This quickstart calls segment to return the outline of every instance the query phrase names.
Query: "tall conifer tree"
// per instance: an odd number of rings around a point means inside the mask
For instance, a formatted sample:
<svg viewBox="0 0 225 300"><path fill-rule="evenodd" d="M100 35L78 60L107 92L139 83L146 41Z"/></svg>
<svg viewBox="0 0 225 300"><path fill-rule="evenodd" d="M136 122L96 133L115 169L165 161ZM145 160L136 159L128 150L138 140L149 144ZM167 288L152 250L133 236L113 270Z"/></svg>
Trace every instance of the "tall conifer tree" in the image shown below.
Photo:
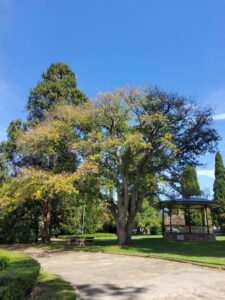
<svg viewBox="0 0 225 300"><path fill-rule="evenodd" d="M183 197L199 196L201 195L201 191L199 185L197 177L196 169L192 166L186 166L183 172L181 179L181 192Z"/></svg>
<svg viewBox="0 0 225 300"><path fill-rule="evenodd" d="M225 170L222 157L219 151L216 155L215 160L215 172L214 191L214 200L220 204L221 206L215 213L215 220L218 224L220 226L225 230Z"/></svg>
<svg viewBox="0 0 225 300"><path fill-rule="evenodd" d="M181 190L182 196L186 198L194 196L201 196L201 192L199 184L195 167L191 166L186 166L183 171L181 178ZM201 225L202 221L201 220L201 215L200 211L194 210L190 210L190 214L185 214L186 224L190 223L192 225Z"/></svg>
<svg viewBox="0 0 225 300"><path fill-rule="evenodd" d="M46 72L42 76L42 80L38 83L36 87L32 89L29 96L29 100L27 105L28 117L28 121L32 122L36 122L43 121L45 112L50 110L54 106L58 104L73 104L77 105L87 101L87 97L77 88L76 76L67 64L63 63L54 63L49 66Z"/></svg>

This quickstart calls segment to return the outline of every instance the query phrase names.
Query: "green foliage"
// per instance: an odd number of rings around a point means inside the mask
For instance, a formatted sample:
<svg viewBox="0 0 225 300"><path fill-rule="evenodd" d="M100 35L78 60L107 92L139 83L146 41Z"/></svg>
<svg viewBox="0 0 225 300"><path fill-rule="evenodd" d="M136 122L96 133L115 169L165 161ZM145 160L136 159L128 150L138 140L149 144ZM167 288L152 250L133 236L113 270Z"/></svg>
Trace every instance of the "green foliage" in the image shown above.
<svg viewBox="0 0 225 300"><path fill-rule="evenodd" d="M84 233L91 233L89 234L95 233L99 228L100 230L101 220L101 216L102 218L101 212L101 208L98 201L89 201L84 207Z"/></svg>
<svg viewBox="0 0 225 300"><path fill-rule="evenodd" d="M0 191L2 198L2 203L5 207L9 204L14 204L13 200L19 203L23 203L27 200L34 200L41 201L46 198L54 199L55 195L66 195L77 194L78 192L74 185L75 180L78 180L79 176L80 175L72 173L52 174L51 172L34 169L28 168L30 169L22 169L18 176L10 179L6 182L5 182Z"/></svg>
<svg viewBox="0 0 225 300"><path fill-rule="evenodd" d="M137 213L135 221L136 226L144 227L147 231L148 232L152 234L159 234L161 231L161 221L162 217L160 212L156 209L154 207L153 208L151 203L149 203L149 200L145 198L142 205L141 210Z"/></svg>
<svg viewBox="0 0 225 300"><path fill-rule="evenodd" d="M116 224L115 219L114 219L112 214L109 208L109 206L107 202L102 202L100 207L101 211L101 227L100 231L101 231L105 232L102 234L110 233L108 234L116 233Z"/></svg>
<svg viewBox="0 0 225 300"><path fill-rule="evenodd" d="M4 160L1 156L0 159L0 187L4 181L5 181L7 177L4 164Z"/></svg>
<svg viewBox="0 0 225 300"><path fill-rule="evenodd" d="M189 216L187 212L185 215L185 220L186 224L189 224L189 221L191 226L202 226L202 224L203 224L201 211L196 209L190 209L190 214ZM189 219L190 216L190 221Z"/></svg>
<svg viewBox="0 0 225 300"><path fill-rule="evenodd" d="M219 151L216 155L215 160L215 172L214 191L214 200L219 203L221 207L215 211L214 218L217 224L222 227L223 231L225 231L225 170L222 157Z"/></svg>
<svg viewBox="0 0 225 300"><path fill-rule="evenodd" d="M5 269L0 272L0 299L5 300L22 300L26 299L31 292L38 277L40 269L40 264L33 259L26 257L22 255L11 253L5 250L0 250L0 256L7 257L9 261L9 265Z"/></svg>
<svg viewBox="0 0 225 300"><path fill-rule="evenodd" d="M42 232L42 242L49 242L50 231L49 230L51 219L51 205L53 200L54 202L55 197L62 197L68 195L73 195L79 192L75 188L75 181L79 178L78 174L63 173L59 174L52 174L51 172L34 169L23 169L17 177L9 179L7 182L5 182L0 190L1 200L2 205L6 213L14 210L21 204L31 201L36 201L40 203L41 208L43 225Z"/></svg>
<svg viewBox="0 0 225 300"><path fill-rule="evenodd" d="M186 166L183 171L181 178L181 192L183 197L199 196L201 195L201 192L198 181L196 170L193 166Z"/></svg>
<svg viewBox="0 0 225 300"><path fill-rule="evenodd" d="M18 152L17 144L17 140L20 133L23 128L24 130L24 125L22 121L20 120L13 120L15 121L11 121L8 127L7 132L7 141L4 141L0 143L0 157L1 173L3 176L12 175L16 175L17 171L17 167L20 163L21 158Z"/></svg>
<svg viewBox="0 0 225 300"><path fill-rule="evenodd" d="M37 242L39 233L40 211L40 205L38 201L34 201L30 200L23 203L11 211L3 210L0 216L0 242L5 243L30 243Z"/></svg>
<svg viewBox="0 0 225 300"><path fill-rule="evenodd" d="M56 63L50 65L47 71L42 76L42 81L38 83L36 87L32 89L29 96L29 100L27 105L28 115L28 120L31 122L35 122L43 120L45 112L50 110L54 106L57 104L77 104L82 103L87 101L86 97L81 91L77 89L76 79L75 75L69 67L69 66L63 63Z"/></svg>
<svg viewBox="0 0 225 300"><path fill-rule="evenodd" d="M81 219L82 207L77 198L77 196L73 195L69 196L65 197L56 197L53 202L52 205L52 215L50 228L51 232L51 236L52 235L58 236L60 234L73 234L80 226L81 228Z"/></svg>
<svg viewBox="0 0 225 300"><path fill-rule="evenodd" d="M1 271L6 268L9 267L9 261L8 257L0 256L0 271Z"/></svg>

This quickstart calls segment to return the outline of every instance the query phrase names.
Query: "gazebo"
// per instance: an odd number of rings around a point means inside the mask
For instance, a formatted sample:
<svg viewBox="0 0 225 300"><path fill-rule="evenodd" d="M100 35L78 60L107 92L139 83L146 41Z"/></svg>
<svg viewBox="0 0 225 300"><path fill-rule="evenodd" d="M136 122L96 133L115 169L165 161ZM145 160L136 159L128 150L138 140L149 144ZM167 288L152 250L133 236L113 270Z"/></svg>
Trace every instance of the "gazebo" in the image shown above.
<svg viewBox="0 0 225 300"><path fill-rule="evenodd" d="M162 210L162 230L164 239L169 240L215 240L215 235L212 224L212 219L211 214L212 210L219 207L218 203L211 200L204 198L194 197L185 198L177 199L170 200L160 201L158 205ZM199 211L201 216L201 225L193 225L191 221L191 211Z"/></svg>

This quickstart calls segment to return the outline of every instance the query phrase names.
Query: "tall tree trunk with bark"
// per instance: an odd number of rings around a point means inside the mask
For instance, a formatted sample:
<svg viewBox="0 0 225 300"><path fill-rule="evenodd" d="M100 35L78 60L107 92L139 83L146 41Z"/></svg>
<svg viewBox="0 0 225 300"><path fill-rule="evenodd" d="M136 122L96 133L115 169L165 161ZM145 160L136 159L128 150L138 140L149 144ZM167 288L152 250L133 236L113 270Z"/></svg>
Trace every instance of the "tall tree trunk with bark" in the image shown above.
<svg viewBox="0 0 225 300"><path fill-rule="evenodd" d="M50 231L51 213L51 200L47 198L42 202L42 218L43 224L41 240L42 240L42 243L46 243L45 244L50 242Z"/></svg>
<svg viewBox="0 0 225 300"><path fill-rule="evenodd" d="M37 210L37 208L35 208L36 210L35 209L34 221L34 225L35 239L35 243L38 243L39 233L39 214Z"/></svg>
<svg viewBox="0 0 225 300"><path fill-rule="evenodd" d="M132 223L131 221L131 223L125 220L125 223L124 221L120 222L118 220L117 225L117 238L118 244L122 246L123 245L129 245L131 241L132 232L134 221L135 216Z"/></svg>
<svg viewBox="0 0 225 300"><path fill-rule="evenodd" d="M132 234L132 230L133 228L136 215L141 205L142 201L141 199L138 199L138 193L135 187L133 191L134 192L129 193L128 190L128 184L126 178L125 178L123 182L123 185L119 185L117 188L117 204L116 206L113 200L111 200L111 209L115 218L117 227L117 240L119 245L129 245L131 241Z"/></svg>

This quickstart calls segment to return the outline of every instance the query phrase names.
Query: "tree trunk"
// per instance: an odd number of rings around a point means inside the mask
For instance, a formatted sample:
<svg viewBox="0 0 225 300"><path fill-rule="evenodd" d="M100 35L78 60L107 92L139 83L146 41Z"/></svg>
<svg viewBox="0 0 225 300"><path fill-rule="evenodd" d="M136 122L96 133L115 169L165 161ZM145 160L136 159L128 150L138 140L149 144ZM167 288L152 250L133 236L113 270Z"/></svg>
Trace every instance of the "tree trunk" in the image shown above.
<svg viewBox="0 0 225 300"><path fill-rule="evenodd" d="M118 244L122 246L125 246L130 244L131 240L133 225L134 221L134 217L132 217L132 221L130 217L129 216L129 221L126 221L125 219L121 222L117 222L117 236Z"/></svg>
<svg viewBox="0 0 225 300"><path fill-rule="evenodd" d="M33 222L35 222L34 226L35 236L35 243L38 243L39 233L39 221L38 216L39 215L35 214L35 221Z"/></svg>
<svg viewBox="0 0 225 300"><path fill-rule="evenodd" d="M42 219L43 223L42 234L42 243L49 243L50 241L50 231L51 213L51 203L50 199L45 199L42 203Z"/></svg>
<svg viewBox="0 0 225 300"><path fill-rule="evenodd" d="M131 240L133 225L134 225L135 217L141 206L144 197L138 197L138 189L133 187L133 191L130 195L128 192L128 180L126 176L123 177L123 183L117 185L117 203L114 202L112 190L110 196L110 207L116 222L117 228L117 240L119 245L123 246L130 244Z"/></svg>
<svg viewBox="0 0 225 300"><path fill-rule="evenodd" d="M39 223L40 209L40 205L38 201L35 201L34 204L34 216L33 214L34 222L34 227L35 239L35 243L38 243L39 233Z"/></svg>

